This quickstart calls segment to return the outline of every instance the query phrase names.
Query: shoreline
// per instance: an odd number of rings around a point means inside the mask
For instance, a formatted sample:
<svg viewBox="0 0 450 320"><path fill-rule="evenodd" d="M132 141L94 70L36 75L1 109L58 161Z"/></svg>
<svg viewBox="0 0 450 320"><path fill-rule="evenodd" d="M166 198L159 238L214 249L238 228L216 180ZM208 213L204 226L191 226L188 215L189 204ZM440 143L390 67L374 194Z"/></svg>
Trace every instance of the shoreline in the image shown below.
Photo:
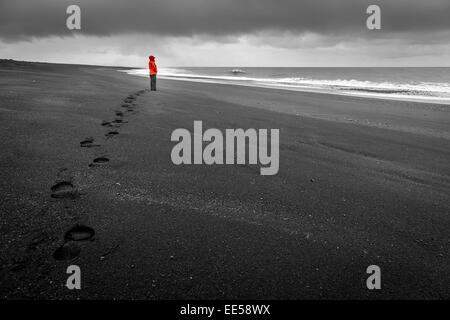
<svg viewBox="0 0 450 320"><path fill-rule="evenodd" d="M300 92L309 92L344 96L355 97L360 97L372 99L376 99L408 102L429 103L446 106L450 106L450 98L418 96L405 95L389 96L387 93L373 92L367 88L365 93L364 89L356 87L340 88L337 86L334 88L316 88L305 85L304 86L291 84L270 84L258 83L258 78L254 78L242 80L233 80L233 77L229 76L224 78L214 76L190 75L170 75L160 74L159 79L194 82L200 83L223 84L251 87L264 88ZM145 69L130 69L126 70L117 70L117 71L140 77L146 77Z"/></svg>
<svg viewBox="0 0 450 320"><path fill-rule="evenodd" d="M274 86L259 84L250 84L226 82L219 82L196 80L189 80L181 78L160 76L160 79L180 81L184 81L202 83L220 84L229 85L244 86L260 88L265 88L298 92L323 94L330 95L334 95L352 97L358 97L372 99L376 99L394 101L411 102L424 103L428 103L446 106L450 108L450 97L447 102L441 100L437 100L433 98L428 99L424 97L420 98L408 97L399 97L379 96L375 96L375 94L365 93L349 93L333 91L329 91L311 88L302 88L293 86L291 87Z"/></svg>

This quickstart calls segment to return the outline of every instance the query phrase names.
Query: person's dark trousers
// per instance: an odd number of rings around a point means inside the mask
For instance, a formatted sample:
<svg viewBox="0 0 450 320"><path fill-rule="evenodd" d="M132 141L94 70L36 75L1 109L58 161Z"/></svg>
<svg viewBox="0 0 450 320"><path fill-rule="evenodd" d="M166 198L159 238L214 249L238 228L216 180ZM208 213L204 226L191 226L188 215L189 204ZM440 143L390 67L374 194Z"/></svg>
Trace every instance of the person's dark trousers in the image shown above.
<svg viewBox="0 0 450 320"><path fill-rule="evenodd" d="M156 75L154 74L155 75L150 75L150 88L152 91L156 91Z"/></svg>

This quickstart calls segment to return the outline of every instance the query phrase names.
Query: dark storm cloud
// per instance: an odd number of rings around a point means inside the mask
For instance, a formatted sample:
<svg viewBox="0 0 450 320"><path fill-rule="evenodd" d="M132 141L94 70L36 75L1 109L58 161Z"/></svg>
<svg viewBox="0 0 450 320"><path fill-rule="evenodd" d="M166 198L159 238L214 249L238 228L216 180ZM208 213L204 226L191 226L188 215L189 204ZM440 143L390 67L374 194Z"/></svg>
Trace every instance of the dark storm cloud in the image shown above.
<svg viewBox="0 0 450 320"><path fill-rule="evenodd" d="M365 33L366 8L370 4L377 4L381 6L383 28L380 33L385 34L409 31L418 32L441 31L450 29L450 0L444 0L225 0L163 0L159 1L145 0L81 0L77 1L57 0L0 0L0 38L11 41L36 37L73 35L75 33L66 29L65 22L67 17L65 10L69 4L78 4L82 11L82 34L102 36L131 33L148 33L173 36L206 35L212 37L251 33L273 30L300 33L309 31L327 35L341 34L356 35Z"/></svg>

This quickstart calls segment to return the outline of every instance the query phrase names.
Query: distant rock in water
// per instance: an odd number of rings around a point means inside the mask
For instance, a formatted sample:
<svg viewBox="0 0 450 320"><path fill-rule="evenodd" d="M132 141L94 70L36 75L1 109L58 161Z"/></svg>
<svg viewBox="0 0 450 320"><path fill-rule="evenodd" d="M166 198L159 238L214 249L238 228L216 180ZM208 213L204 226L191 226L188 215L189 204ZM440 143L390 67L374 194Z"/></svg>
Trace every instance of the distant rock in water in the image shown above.
<svg viewBox="0 0 450 320"><path fill-rule="evenodd" d="M230 72L234 74L245 74L246 72L240 69L232 69Z"/></svg>

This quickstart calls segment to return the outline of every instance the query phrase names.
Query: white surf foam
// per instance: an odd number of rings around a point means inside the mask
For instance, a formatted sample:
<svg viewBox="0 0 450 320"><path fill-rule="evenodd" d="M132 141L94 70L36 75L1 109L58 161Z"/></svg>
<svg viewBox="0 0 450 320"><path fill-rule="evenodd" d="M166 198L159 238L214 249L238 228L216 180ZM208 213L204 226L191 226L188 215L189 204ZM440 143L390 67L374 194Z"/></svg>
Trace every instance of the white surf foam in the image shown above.
<svg viewBox="0 0 450 320"><path fill-rule="evenodd" d="M368 97L431 102L450 104L450 84L446 83L428 82L401 83L364 81L352 79L323 80L297 77L275 78L262 78L252 77L246 74L245 76L237 75L206 75L193 73L192 71L180 68L160 68L158 76L164 78L178 80L201 82L218 83L225 83L241 85L267 87L294 90L309 91L361 96ZM131 69L122 71L132 75L148 77L148 69Z"/></svg>

